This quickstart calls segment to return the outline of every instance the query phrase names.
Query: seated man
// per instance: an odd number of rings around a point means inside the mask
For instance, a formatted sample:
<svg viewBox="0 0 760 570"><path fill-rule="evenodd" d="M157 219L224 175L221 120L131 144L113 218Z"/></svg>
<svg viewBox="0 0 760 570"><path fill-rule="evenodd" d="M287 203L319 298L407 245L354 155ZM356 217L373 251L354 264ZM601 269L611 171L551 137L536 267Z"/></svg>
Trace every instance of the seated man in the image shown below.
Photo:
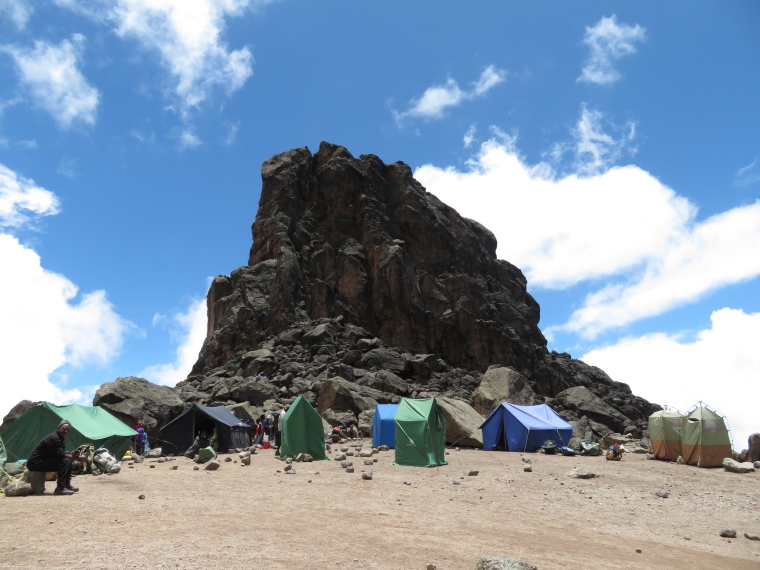
<svg viewBox="0 0 760 570"><path fill-rule="evenodd" d="M28 471L42 471L47 472L54 471L58 472L57 486L54 492L55 495L69 495L79 490L78 488L71 486L72 461L83 461L77 452L71 453L66 453L64 437L71 431L71 424L66 420L62 420L55 431L43 438L31 452L26 464Z"/></svg>

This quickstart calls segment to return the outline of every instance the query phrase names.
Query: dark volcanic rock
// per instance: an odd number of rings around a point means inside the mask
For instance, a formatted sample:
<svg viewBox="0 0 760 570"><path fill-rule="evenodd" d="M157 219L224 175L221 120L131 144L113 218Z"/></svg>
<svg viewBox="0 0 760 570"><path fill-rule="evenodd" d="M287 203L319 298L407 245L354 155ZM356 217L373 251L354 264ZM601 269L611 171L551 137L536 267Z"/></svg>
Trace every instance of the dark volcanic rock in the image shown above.
<svg viewBox="0 0 760 570"><path fill-rule="evenodd" d="M144 379L135 377L121 377L112 382L104 384L97 390L92 405L102 407L131 427L135 427L138 421L142 421L150 437L156 438L160 436L159 429L166 422L185 409L186 405L173 389L166 386L153 384Z"/></svg>
<svg viewBox="0 0 760 570"><path fill-rule="evenodd" d="M525 278L517 267L495 258L496 241L492 233L476 222L464 218L430 194L414 179L406 163L385 164L373 154L354 159L345 148L323 143L315 156L305 148L288 151L266 161L262 168L263 186L248 265L214 280L208 297L210 334L193 372L200 375L226 363L233 355L256 348L270 336L281 334L294 323L343 316L346 322L363 328L389 347L398 347L414 354L435 354L452 366L483 372L493 362L533 370L542 356L546 342L537 327L540 307L527 292ZM317 333L311 327L306 334L324 347L336 333L325 323Z"/></svg>
<svg viewBox="0 0 760 570"><path fill-rule="evenodd" d="M260 407L268 398L283 402L304 392L323 414L363 416L377 403L396 401L402 396L446 396L486 404L494 389L475 391L489 366L505 372L505 385L520 393L520 403L552 402L571 421L581 421L598 436L632 426L645 427L646 417L659 407L633 395L627 385L612 381L604 372L564 354L549 352L538 326L540 308L527 291L526 280L518 268L495 257L496 241L492 233L476 222L463 217L429 193L412 176L410 168L401 162L385 164L373 154L355 158L344 148L323 142L315 156L305 147L274 156L262 166L262 191L248 264L214 280L208 294L208 335L190 378L176 388L186 401L229 404L245 401ZM250 375L266 370L267 386L252 384Z"/></svg>
<svg viewBox="0 0 760 570"><path fill-rule="evenodd" d="M0 426L0 432L2 432L29 409L39 402L33 402L29 400L22 400L12 408L4 418L2 423Z"/></svg>

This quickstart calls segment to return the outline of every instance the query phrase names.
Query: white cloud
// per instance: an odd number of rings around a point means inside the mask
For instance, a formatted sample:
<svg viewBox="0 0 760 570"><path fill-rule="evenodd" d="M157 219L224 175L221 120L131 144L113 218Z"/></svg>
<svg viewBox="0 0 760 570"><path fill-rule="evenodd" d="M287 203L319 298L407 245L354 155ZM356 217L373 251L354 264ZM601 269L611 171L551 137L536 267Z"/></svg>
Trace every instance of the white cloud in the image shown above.
<svg viewBox="0 0 760 570"><path fill-rule="evenodd" d="M735 183L739 186L747 186L760 183L760 167L758 167L758 162L756 158L749 164L739 169L738 170L735 175Z"/></svg>
<svg viewBox="0 0 760 570"><path fill-rule="evenodd" d="M4 274L13 277L0 280L0 346L4 355L0 360L0 378L4 378L3 389L0 393L0 412L5 413L22 399L44 400L59 404L82 401L84 394L81 389L67 389L64 384L53 380L55 371L65 365L80 366L93 362L104 363L115 357L121 347L124 333L130 325L117 314L102 290L83 295L77 302L78 288L64 276L45 270L38 255L32 250L24 246L13 236L0 233L0 257L3 261Z"/></svg>
<svg viewBox="0 0 760 570"><path fill-rule="evenodd" d="M34 49L25 49L8 45L3 46L2 50L11 55L14 59L19 71L21 83L27 90L34 103L51 114L54 119L61 128L66 129L77 123L94 125L100 96L98 91L88 83L78 68L85 39L81 34L74 34L71 41L65 39L57 46L41 41L36 41Z"/></svg>
<svg viewBox="0 0 760 570"><path fill-rule="evenodd" d="M33 180L22 177L4 165L0 164L0 228L19 228L32 222L40 216L53 215L59 213L60 205L58 199L53 193L36 185Z"/></svg>
<svg viewBox="0 0 760 570"><path fill-rule="evenodd" d="M620 160L624 152L635 154L636 150L632 143L636 133L636 124L630 120L623 126L613 125L600 110L589 109L583 104L580 118L575 126L570 130L574 140L569 143L558 143L554 145L548 155L555 164L560 164L565 154L569 153L573 155L573 159L570 169L574 173L587 176L601 173ZM619 136L610 135L610 131Z"/></svg>
<svg viewBox="0 0 760 570"><path fill-rule="evenodd" d="M190 148L195 148L201 145L201 141L191 128L184 128L176 131L176 135L179 141L179 146L180 150L184 150Z"/></svg>
<svg viewBox="0 0 760 570"><path fill-rule="evenodd" d="M419 118L432 120L442 118L448 108L458 106L464 102L483 95L491 89L506 79L507 71L497 69L494 65L489 65L481 74L478 80L473 83L471 90L462 90L454 79L449 78L445 84L428 88L420 98L411 101L408 109L403 112L393 112L396 122L400 125L408 118Z"/></svg>
<svg viewBox="0 0 760 570"><path fill-rule="evenodd" d="M476 129L475 125L471 125L470 127L463 137L464 148L468 148L472 145L475 140Z"/></svg>
<svg viewBox="0 0 760 570"><path fill-rule="evenodd" d="M112 23L119 37L134 39L146 50L157 53L161 63L170 73L180 113L185 119L192 109L199 106L210 97L213 90L219 88L229 95L240 88L252 74L254 59L247 46L237 50L230 50L222 39L226 18L240 15L245 9L266 5L270 0L83 0L57 0L57 4L94 18Z"/></svg>
<svg viewBox="0 0 760 570"><path fill-rule="evenodd" d="M684 412L699 400L726 416L732 429L735 448L739 450L747 448L747 437L752 433L760 431L760 416L757 412L757 402L760 397L760 354L756 346L760 333L760 313L748 314L740 310L724 308L711 314L712 328L698 332L693 342L680 337L661 334L651 334L638 338L625 339L612 346L594 350L580 357L586 362L603 369L614 379L629 384L633 392L653 402L673 406Z"/></svg>
<svg viewBox="0 0 760 570"><path fill-rule="evenodd" d="M28 22L33 12L33 8L27 0L0 0L0 17L7 16L16 26L19 30L23 30Z"/></svg>
<svg viewBox="0 0 760 570"><path fill-rule="evenodd" d="M238 122L226 124L227 133L223 140L223 146L231 146L235 144L240 125L239 120Z"/></svg>
<svg viewBox="0 0 760 570"><path fill-rule="evenodd" d="M492 140L483 143L464 171L451 167L442 169L429 164L418 168L414 175L426 188L466 217L477 220L495 233L498 241L497 255L515 264L525 272L532 287L565 288L580 282L629 271L636 268L665 247L676 235L674 228L685 225L694 213L694 206L636 166L614 168L596 176L582 178L574 175L557 178L551 166L545 163L530 166L519 155L511 139Z"/></svg>
<svg viewBox="0 0 760 570"><path fill-rule="evenodd" d="M76 158L70 157L63 157L60 162L58 167L55 172L69 178L74 178L78 176L78 162Z"/></svg>
<svg viewBox="0 0 760 570"><path fill-rule="evenodd" d="M192 303L186 312L174 315L168 320L180 330L174 334L179 338L179 345L176 351L176 360L172 363L151 366L141 371L138 375L154 383L164 385L173 386L187 377L198 358L199 353L207 333L207 312L205 298ZM167 322L167 318L162 315L155 315L154 324Z"/></svg>
<svg viewBox="0 0 760 570"><path fill-rule="evenodd" d="M678 233L661 252L652 252L643 272L629 283L609 285L587 297L583 307L573 312L568 322L562 328L592 338L601 331L625 325L640 319L661 314L673 308L696 300L709 291L757 277L760 271L760 202L751 205L738 207L712 217L702 222L675 228Z"/></svg>
<svg viewBox="0 0 760 570"><path fill-rule="evenodd" d="M614 66L614 62L622 57L636 53L636 43L646 40L646 29L638 25L632 26L625 24L618 25L615 15L608 17L603 17L592 27L587 27L583 42L588 45L591 51L589 58L586 62L577 81L581 81L602 84L610 84L619 80L621 76Z"/></svg>
<svg viewBox="0 0 760 570"><path fill-rule="evenodd" d="M414 175L431 192L465 216L479 221L494 232L498 241L497 255L515 264L525 272L531 287L566 288L584 281L597 288L571 316L567 324L546 328L547 335L562 329L591 339L603 331L626 325L695 301L711 290L758 277L760 269L760 202L732 209L703 221L696 220L697 209L692 203L637 166L615 167L591 176L559 175L547 162L529 166L517 152L514 139L503 135L501 142L493 139L483 144L464 170L423 165Z"/></svg>

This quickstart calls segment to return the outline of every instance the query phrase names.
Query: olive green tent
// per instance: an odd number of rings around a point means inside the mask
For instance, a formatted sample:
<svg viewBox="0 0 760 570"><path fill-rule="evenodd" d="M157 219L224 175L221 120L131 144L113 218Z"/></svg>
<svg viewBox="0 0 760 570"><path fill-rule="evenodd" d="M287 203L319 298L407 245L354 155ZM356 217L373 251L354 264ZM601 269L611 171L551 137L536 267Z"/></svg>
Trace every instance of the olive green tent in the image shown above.
<svg viewBox="0 0 760 570"><path fill-rule="evenodd" d="M732 458L732 447L727 426L723 417L700 402L686 416L683 423L682 436L682 456L685 462L700 467L722 466L723 458Z"/></svg>
<svg viewBox="0 0 760 570"><path fill-rule="evenodd" d="M671 410L661 410L650 415L648 422L649 436L654 455L656 458L676 461L682 454L682 425L685 420L683 414L677 411Z"/></svg>
<svg viewBox="0 0 760 570"><path fill-rule="evenodd" d="M287 456L295 457L300 453L310 454L314 460L328 460L325 451L325 435L321 416L318 413L304 397L299 396L291 405L282 419L282 438L279 456L282 460Z"/></svg>
<svg viewBox="0 0 760 570"><path fill-rule="evenodd" d="M71 452L84 443L91 443L97 448L105 447L115 458L120 459L128 448L136 432L103 408L78 405L55 406L46 402L42 402L33 406L3 431L0 435L4 440L9 462L28 458L30 453L42 438L56 430L61 420L66 419L71 423L72 429L65 438L66 449Z"/></svg>
<svg viewBox="0 0 760 570"><path fill-rule="evenodd" d="M409 399L403 398L400 403L394 420L395 426L395 459L394 464L411 466L430 467L449 464L445 459L445 443L446 423L441 409L434 398L418 399Z"/></svg>

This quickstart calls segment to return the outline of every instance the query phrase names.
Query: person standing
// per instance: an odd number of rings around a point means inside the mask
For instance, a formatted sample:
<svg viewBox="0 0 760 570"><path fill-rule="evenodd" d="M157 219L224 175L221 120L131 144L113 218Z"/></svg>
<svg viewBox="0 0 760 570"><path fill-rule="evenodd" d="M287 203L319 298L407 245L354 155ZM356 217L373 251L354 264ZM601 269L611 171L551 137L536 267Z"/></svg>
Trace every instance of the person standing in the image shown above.
<svg viewBox="0 0 760 570"><path fill-rule="evenodd" d="M72 465L74 461L81 462L85 459L80 457L78 452L68 453L65 448L65 436L71 431L71 423L67 420L62 420L55 431L43 438L32 451L27 461L27 470L32 471L40 471L47 472L54 471L58 472L57 486L54 492L55 495L69 495L80 490L71 485Z"/></svg>
<svg viewBox="0 0 760 570"><path fill-rule="evenodd" d="M138 427L137 430L138 433L135 437L135 454L142 456L145 454L145 450L148 445L148 438L143 427Z"/></svg>
<svg viewBox="0 0 760 570"><path fill-rule="evenodd" d="M277 449L279 453L282 443L282 438L283 420L286 413L289 407L290 406L285 406L278 415L277 419L276 444Z"/></svg>
<svg viewBox="0 0 760 570"><path fill-rule="evenodd" d="M258 422L255 432L255 440L254 445L257 446L262 445L264 436L264 427L262 422Z"/></svg>

